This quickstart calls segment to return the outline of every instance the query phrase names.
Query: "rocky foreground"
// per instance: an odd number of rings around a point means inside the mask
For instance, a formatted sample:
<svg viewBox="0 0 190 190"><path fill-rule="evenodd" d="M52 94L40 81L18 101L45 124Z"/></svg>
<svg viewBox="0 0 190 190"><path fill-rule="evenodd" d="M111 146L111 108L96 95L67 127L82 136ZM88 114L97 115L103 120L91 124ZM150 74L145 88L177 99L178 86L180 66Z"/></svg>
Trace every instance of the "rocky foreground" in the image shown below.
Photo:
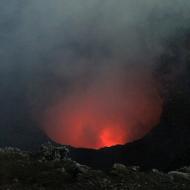
<svg viewBox="0 0 190 190"><path fill-rule="evenodd" d="M185 167L175 171L171 171L167 173L164 173L156 169L154 169L147 171L143 171L137 166L127 166L120 164L114 164L113 167L106 171L96 170L78 163L69 158L69 151L65 146L57 147L50 144L42 145L40 152L34 154L26 152L13 148L8 148L0 149L0 190L65 190L102 190L138 190L136 189L145 190L190 190L190 167Z"/></svg>

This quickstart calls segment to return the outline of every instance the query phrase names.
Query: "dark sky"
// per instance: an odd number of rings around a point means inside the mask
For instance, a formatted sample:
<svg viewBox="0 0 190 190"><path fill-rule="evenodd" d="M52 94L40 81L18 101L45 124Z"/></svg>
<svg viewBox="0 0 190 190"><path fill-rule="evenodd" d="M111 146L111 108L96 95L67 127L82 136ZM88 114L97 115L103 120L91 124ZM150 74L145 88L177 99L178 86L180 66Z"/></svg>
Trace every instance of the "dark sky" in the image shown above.
<svg viewBox="0 0 190 190"><path fill-rule="evenodd" d="M143 0L139 1L135 0L90 0L86 1L82 0L35 0L31 1L21 0L0 0L0 105L0 145L12 144L18 145L36 143L42 138L39 128L43 126L44 114L50 109L63 102L73 102L88 98L81 93L86 92L91 96L96 93L98 98L106 102L107 98L116 88L117 95L110 96L114 99L109 107L107 102L100 105L107 115L109 110L116 109L120 111L124 100L131 102L143 102L142 107L147 107L147 99L151 100L150 107L147 111L151 110L156 98L159 93L155 95L155 85L152 77L152 73L157 65L157 58L163 53L165 44L173 36L189 27L190 11L190 2L186 0ZM128 107L138 108L135 103L124 109L125 113L133 112L131 117L136 117L134 109L128 109ZM141 89L141 95L142 101L139 100L139 89ZM158 110L161 104L156 99ZM132 94L135 94L132 99Z"/></svg>

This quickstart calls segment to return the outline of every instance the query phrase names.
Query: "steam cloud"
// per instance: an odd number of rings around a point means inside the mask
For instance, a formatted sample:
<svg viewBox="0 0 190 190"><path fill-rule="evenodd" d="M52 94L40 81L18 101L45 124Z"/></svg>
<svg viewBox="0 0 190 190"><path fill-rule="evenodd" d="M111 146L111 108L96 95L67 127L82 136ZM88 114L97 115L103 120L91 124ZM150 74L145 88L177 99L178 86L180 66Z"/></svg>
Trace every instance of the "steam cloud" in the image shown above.
<svg viewBox="0 0 190 190"><path fill-rule="evenodd" d="M133 141L141 137L158 123L162 109L162 99L158 90L158 83L152 74L158 63L157 60L164 50L165 43L168 39L177 34L179 30L183 31L188 28L190 2L183 0L145 0L139 1L133 0L87 0L35 0L31 1L17 0L2 1L0 3L0 42L0 53L1 61L0 70L2 78L1 97L2 103L7 97L12 101L17 100L16 107L24 102L25 108L32 118L39 121L39 124L50 137L58 142L78 146L95 148ZM13 105L5 105L10 110ZM25 110L21 109L20 114Z"/></svg>

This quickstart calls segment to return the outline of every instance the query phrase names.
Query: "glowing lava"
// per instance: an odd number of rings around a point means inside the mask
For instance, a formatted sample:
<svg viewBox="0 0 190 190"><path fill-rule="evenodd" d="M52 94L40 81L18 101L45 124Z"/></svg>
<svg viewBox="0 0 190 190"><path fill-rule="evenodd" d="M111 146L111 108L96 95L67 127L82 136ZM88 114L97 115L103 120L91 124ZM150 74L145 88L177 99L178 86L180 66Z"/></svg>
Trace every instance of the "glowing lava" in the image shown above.
<svg viewBox="0 0 190 190"><path fill-rule="evenodd" d="M125 123L121 121L114 119L114 115L110 116L106 115L106 117L101 114L96 112L97 106L93 105L96 109L90 111L89 108L84 107L85 111L81 107L77 109L76 107L68 108L64 112L64 107L60 106L56 107L53 111L56 115L49 112L48 126L55 126L53 127L48 127L47 134L55 141L62 144L69 144L76 147L97 148L119 144L124 144L127 140L127 134L123 130L125 127Z"/></svg>
<svg viewBox="0 0 190 190"><path fill-rule="evenodd" d="M56 102L54 106L46 111L44 130L51 139L61 144L68 144L77 147L94 148L98 148L120 144L124 144L133 141L142 137L156 125L159 120L161 112L161 102L158 96L157 92L155 92L153 87L149 83L149 86L143 75L143 81L141 77L136 77L136 81L131 81L129 77L127 82L123 83L124 78L120 77L114 78L114 76L109 76L99 81L87 88L85 90L77 87L70 93L61 100ZM77 86L81 87L78 83Z"/></svg>
<svg viewBox="0 0 190 190"><path fill-rule="evenodd" d="M105 147L103 146L109 147L113 145L122 144L124 144L127 140L127 134L123 133L123 130L122 129L117 127L117 125L111 126L111 125L101 131L100 136L100 143L101 141L100 147Z"/></svg>

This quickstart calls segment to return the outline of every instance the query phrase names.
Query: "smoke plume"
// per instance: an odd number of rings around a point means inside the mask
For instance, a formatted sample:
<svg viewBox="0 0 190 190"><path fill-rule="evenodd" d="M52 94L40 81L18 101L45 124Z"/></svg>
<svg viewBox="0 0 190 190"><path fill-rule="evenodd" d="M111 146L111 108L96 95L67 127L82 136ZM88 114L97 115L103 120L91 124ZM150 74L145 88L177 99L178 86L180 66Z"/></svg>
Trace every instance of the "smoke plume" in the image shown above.
<svg viewBox="0 0 190 190"><path fill-rule="evenodd" d="M39 125L50 138L59 143L68 144L79 147L97 148L130 142L142 137L154 127L159 121L162 110L162 104L165 98L160 96L159 83L153 74L158 63L158 59L165 50L164 46L167 40L188 28L190 2L183 0L149 0L135 1L129 0L125 1L121 0L85 0L36 0L30 1L18 0L0 1L0 26L1 30L0 37L1 74L3 78L1 92L2 101L16 102L16 106L22 107L19 112L21 114L27 110L28 116L37 121ZM12 105L6 105L7 109L11 109Z"/></svg>

